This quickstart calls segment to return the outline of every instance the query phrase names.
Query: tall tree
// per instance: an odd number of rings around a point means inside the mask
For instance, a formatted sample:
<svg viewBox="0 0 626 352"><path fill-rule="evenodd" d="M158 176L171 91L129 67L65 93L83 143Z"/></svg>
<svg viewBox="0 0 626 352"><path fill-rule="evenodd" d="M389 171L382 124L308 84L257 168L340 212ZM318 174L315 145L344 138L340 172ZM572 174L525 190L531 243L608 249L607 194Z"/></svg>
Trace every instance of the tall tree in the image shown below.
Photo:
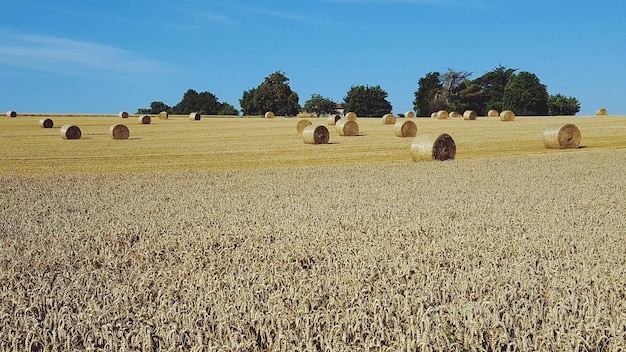
<svg viewBox="0 0 626 352"><path fill-rule="evenodd" d="M241 99L239 100L243 115L251 116L254 115L260 115L264 114L261 108L256 99L257 88L253 88L244 92Z"/></svg>
<svg viewBox="0 0 626 352"><path fill-rule="evenodd" d="M550 95L548 99L548 108L550 116L561 116L574 115L580 111L580 104L576 98L572 97L567 97L560 94Z"/></svg>
<svg viewBox="0 0 626 352"><path fill-rule="evenodd" d="M459 93L464 87L463 83L470 77L472 73L461 71L455 71L451 68L447 68L449 70L440 76L440 81L442 88L437 94L435 100L440 100L452 110L457 110L456 105L459 103L460 99Z"/></svg>
<svg viewBox="0 0 626 352"><path fill-rule="evenodd" d="M291 90L288 79L283 72L278 71L271 74L257 87L245 92L240 100L240 103L245 115L262 115L266 112L271 111L276 115L293 116L300 112L299 97L297 93Z"/></svg>
<svg viewBox="0 0 626 352"><path fill-rule="evenodd" d="M503 101L503 110L512 110L516 115L525 116L543 116L548 115L548 98L547 87L541 83L538 77L532 73L523 71L518 74L511 76L504 90Z"/></svg>
<svg viewBox="0 0 626 352"><path fill-rule="evenodd" d="M345 110L355 112L358 116L371 117L380 117L392 111L392 104L386 99L388 94L379 85L373 86L360 86L352 86L344 99L344 104Z"/></svg>
<svg viewBox="0 0 626 352"><path fill-rule="evenodd" d="M317 116L322 116L320 115L335 113L336 111L336 103L330 99L324 97L319 94L313 94L310 99L306 101L303 107L303 110L309 113L317 114Z"/></svg>
<svg viewBox="0 0 626 352"><path fill-rule="evenodd" d="M413 102L415 112L417 116L429 116L434 111L432 107L435 97L439 91L443 88L441 82L439 72L431 72L418 80L418 89L415 93L415 98Z"/></svg>
<svg viewBox="0 0 626 352"><path fill-rule="evenodd" d="M488 111L493 109L499 111L503 111L503 101L504 91L509 79L518 70L509 68L499 65L498 67L484 74L474 81L480 88L480 100L484 101L484 108L475 111L485 115Z"/></svg>

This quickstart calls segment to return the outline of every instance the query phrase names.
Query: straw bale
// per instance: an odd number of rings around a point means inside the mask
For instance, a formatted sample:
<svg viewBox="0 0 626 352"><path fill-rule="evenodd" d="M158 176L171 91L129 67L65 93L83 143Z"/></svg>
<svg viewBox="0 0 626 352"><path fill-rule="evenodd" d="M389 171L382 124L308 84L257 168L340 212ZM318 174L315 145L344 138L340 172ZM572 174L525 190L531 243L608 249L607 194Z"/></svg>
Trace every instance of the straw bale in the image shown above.
<svg viewBox="0 0 626 352"><path fill-rule="evenodd" d="M163 111L158 114L159 119L163 120L167 120L169 117L169 116L168 112L164 111Z"/></svg>
<svg viewBox="0 0 626 352"><path fill-rule="evenodd" d="M453 138L449 135L444 133L440 134L427 133L425 134L418 135L413 141L410 148L411 156L414 161L429 161L436 160L434 161L454 160L456 153L456 146Z"/></svg>
<svg viewBox="0 0 626 352"><path fill-rule="evenodd" d="M302 133L305 128L310 125L312 125L312 123L310 120L306 119L302 119L298 121L296 128L298 133Z"/></svg>
<svg viewBox="0 0 626 352"><path fill-rule="evenodd" d="M463 118L466 120L476 120L477 116L477 114L475 111L471 110L466 110L463 115Z"/></svg>
<svg viewBox="0 0 626 352"><path fill-rule="evenodd" d="M269 111L265 113L265 118L268 119L273 119L275 116L273 112Z"/></svg>
<svg viewBox="0 0 626 352"><path fill-rule="evenodd" d="M357 119L357 114L354 112L349 112L345 114L344 118L345 118L352 121L356 121Z"/></svg>
<svg viewBox="0 0 626 352"><path fill-rule="evenodd" d="M115 124L110 127L109 130L112 139L117 140L125 140L129 138L130 133L128 127L122 124Z"/></svg>
<svg viewBox="0 0 626 352"><path fill-rule="evenodd" d="M54 124L53 120L49 118L43 118L39 120L39 126L43 128L53 128Z"/></svg>
<svg viewBox="0 0 626 352"><path fill-rule="evenodd" d="M404 116L407 118L413 118L415 117L415 113L412 111L407 111Z"/></svg>
<svg viewBox="0 0 626 352"><path fill-rule="evenodd" d="M309 144L324 144L328 143L329 139L329 131L325 126L321 126L309 125L303 130L302 135L304 143Z"/></svg>
<svg viewBox="0 0 626 352"><path fill-rule="evenodd" d="M489 110L487 114L488 117L499 117L500 115L500 113L496 110L492 110L494 109L490 110Z"/></svg>
<svg viewBox="0 0 626 352"><path fill-rule="evenodd" d="M332 114L327 117L327 124L330 125L335 125L337 121L341 118L339 115Z"/></svg>
<svg viewBox="0 0 626 352"><path fill-rule="evenodd" d="M148 115L143 115L138 117L138 120L140 124L150 124L151 122L151 117Z"/></svg>
<svg viewBox="0 0 626 352"><path fill-rule="evenodd" d="M392 114L391 113L383 115L382 119L382 123L385 124L395 124L396 122L396 117Z"/></svg>
<svg viewBox="0 0 626 352"><path fill-rule="evenodd" d="M63 139L70 140L76 139L80 139L82 135L82 133L79 127L74 125L68 124L61 127L60 133Z"/></svg>
<svg viewBox="0 0 626 352"><path fill-rule="evenodd" d="M503 121L514 121L515 117L515 115L512 111L508 110L507 110L500 112L500 120Z"/></svg>
<svg viewBox="0 0 626 352"><path fill-rule="evenodd" d="M14 118L17 117L17 113L14 111L10 110L6 112L6 117Z"/></svg>
<svg viewBox="0 0 626 352"><path fill-rule="evenodd" d="M608 112L607 109L603 108L601 108L596 111L596 116L608 116Z"/></svg>
<svg viewBox="0 0 626 352"><path fill-rule="evenodd" d="M464 117L462 116L464 115L460 115L462 114L455 112L457 111L453 111L449 113L449 117L454 118Z"/></svg>
<svg viewBox="0 0 626 352"><path fill-rule="evenodd" d="M394 126L394 132L396 136L401 137L415 137L417 132L417 127L415 123L411 120L406 120L404 121L397 121Z"/></svg>
<svg viewBox="0 0 626 352"><path fill-rule="evenodd" d="M431 114L431 118L437 118L437 112L432 112Z"/></svg>
<svg viewBox="0 0 626 352"><path fill-rule="evenodd" d="M119 117L123 118L127 118L129 117L129 113L125 111L121 111L119 114Z"/></svg>
<svg viewBox="0 0 626 352"><path fill-rule="evenodd" d="M549 149L569 149L578 148L581 140L581 133L575 124L563 124L565 125L558 124L559 125L554 125L546 129L543 134L543 138L544 146Z"/></svg>
<svg viewBox="0 0 626 352"><path fill-rule="evenodd" d="M448 119L449 117L449 116L448 112L444 110L439 110L441 111L438 111L436 116L437 116L438 119Z"/></svg>
<svg viewBox="0 0 626 352"><path fill-rule="evenodd" d="M358 123L356 121L347 119L348 118L343 118L339 120L338 120L336 124L336 129L339 135L342 136L354 136L358 135L359 129Z"/></svg>
<svg viewBox="0 0 626 352"><path fill-rule="evenodd" d="M198 113L192 112L191 114L190 112L189 119L192 120L197 121L201 120L201 115Z"/></svg>

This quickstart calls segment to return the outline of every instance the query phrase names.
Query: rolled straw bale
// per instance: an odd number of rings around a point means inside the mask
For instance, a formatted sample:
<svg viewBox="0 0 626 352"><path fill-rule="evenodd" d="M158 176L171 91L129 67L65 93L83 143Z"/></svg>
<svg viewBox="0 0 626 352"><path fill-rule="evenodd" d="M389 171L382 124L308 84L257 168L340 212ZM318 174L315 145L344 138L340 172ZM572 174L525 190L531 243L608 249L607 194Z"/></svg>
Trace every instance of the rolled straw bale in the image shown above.
<svg viewBox="0 0 626 352"><path fill-rule="evenodd" d="M275 116L273 112L269 111L265 113L265 118L268 119L273 119Z"/></svg>
<svg viewBox="0 0 626 352"><path fill-rule="evenodd" d="M169 116L168 112L164 111L163 111L161 112L160 112L158 116L160 120L166 120L170 117Z"/></svg>
<svg viewBox="0 0 626 352"><path fill-rule="evenodd" d="M417 127L415 123L411 120L406 120L404 121L397 121L394 126L394 132L396 136L401 137L415 137L417 132Z"/></svg>
<svg viewBox="0 0 626 352"><path fill-rule="evenodd" d="M79 127L74 125L69 124L62 126L62 127L60 131L62 138L67 140L80 139L82 135L82 133Z"/></svg>
<svg viewBox="0 0 626 352"><path fill-rule="evenodd" d="M442 110L438 111L436 116L437 116L438 119L448 119L449 117L449 115L447 111L445 110Z"/></svg>
<svg viewBox="0 0 626 352"><path fill-rule="evenodd" d="M151 122L151 117L148 115L143 115L138 117L138 120L140 124L150 124Z"/></svg>
<svg viewBox="0 0 626 352"><path fill-rule="evenodd" d="M302 133L303 131L307 126L312 125L312 123L311 121L306 119L301 119L303 120L299 120L296 127L298 133Z"/></svg>
<svg viewBox="0 0 626 352"><path fill-rule="evenodd" d="M596 111L596 116L608 116L608 112L607 109L603 108L601 108Z"/></svg>
<svg viewBox="0 0 626 352"><path fill-rule="evenodd" d="M324 126L320 126L310 125L306 126L302 133L304 143L309 144L324 144L328 143L329 139L329 130Z"/></svg>
<svg viewBox="0 0 626 352"><path fill-rule="evenodd" d="M39 122L39 126L43 128L53 128L54 124L52 119L48 118L44 118L46 119L40 119Z"/></svg>
<svg viewBox="0 0 626 352"><path fill-rule="evenodd" d="M130 133L128 127L122 124L115 124L110 127L109 130L112 139L117 140L125 140L129 138Z"/></svg>
<svg viewBox="0 0 626 352"><path fill-rule="evenodd" d="M436 134L429 133L418 135L413 141L410 148L411 156L414 161L428 161L437 160L435 161L454 160L456 153L456 146L453 138L449 135L444 133L442 134Z"/></svg>
<svg viewBox="0 0 626 352"><path fill-rule="evenodd" d="M496 110L492 110L494 109L490 110L489 110L487 114L488 117L499 117L500 115L500 113Z"/></svg>
<svg viewBox="0 0 626 352"><path fill-rule="evenodd" d="M458 118L463 116L461 114L456 112L457 111L452 111L451 113L450 111L449 117L454 118Z"/></svg>
<svg viewBox="0 0 626 352"><path fill-rule="evenodd" d="M17 117L17 113L14 111L10 110L6 112L6 117L14 118Z"/></svg>
<svg viewBox="0 0 626 352"><path fill-rule="evenodd" d="M191 120L197 121L201 120L201 115L198 113L192 112L194 113L190 113L189 118Z"/></svg>
<svg viewBox="0 0 626 352"><path fill-rule="evenodd" d="M382 119L382 123L385 124L395 124L396 122L396 117L392 114L391 113L383 115Z"/></svg>
<svg viewBox="0 0 626 352"><path fill-rule="evenodd" d="M350 120L346 118L342 118L336 122L336 129L339 135L342 136L355 136L357 135L359 131L359 127L357 122L353 120Z"/></svg>
<svg viewBox="0 0 626 352"><path fill-rule="evenodd" d="M431 114L431 118L437 118L437 112L432 112Z"/></svg>
<svg viewBox="0 0 626 352"><path fill-rule="evenodd" d="M546 129L543 134L543 138L544 146L549 149L571 149L576 148L580 145L581 135L579 130L575 124L566 124L562 125L554 125Z"/></svg>
<svg viewBox="0 0 626 352"><path fill-rule="evenodd" d="M415 117L415 113L412 111L409 111L405 112L405 117L408 118L413 118Z"/></svg>
<svg viewBox="0 0 626 352"><path fill-rule="evenodd" d="M339 115L332 114L327 117L327 124L330 125L335 125L337 121L341 118Z"/></svg>
<svg viewBox="0 0 626 352"><path fill-rule="evenodd" d="M356 121L357 119L357 114L354 112L349 112L345 114L344 118L352 121Z"/></svg>
<svg viewBox="0 0 626 352"><path fill-rule="evenodd" d="M515 115L512 111L508 110L507 110L500 112L500 120L503 121L514 121L515 117Z"/></svg>
<svg viewBox="0 0 626 352"><path fill-rule="evenodd" d="M125 111L121 111L119 114L119 117L123 118L127 118L129 117L129 113Z"/></svg>
<svg viewBox="0 0 626 352"><path fill-rule="evenodd" d="M477 114L475 111L471 110L466 110L463 115L464 119L467 120L476 120L477 116Z"/></svg>

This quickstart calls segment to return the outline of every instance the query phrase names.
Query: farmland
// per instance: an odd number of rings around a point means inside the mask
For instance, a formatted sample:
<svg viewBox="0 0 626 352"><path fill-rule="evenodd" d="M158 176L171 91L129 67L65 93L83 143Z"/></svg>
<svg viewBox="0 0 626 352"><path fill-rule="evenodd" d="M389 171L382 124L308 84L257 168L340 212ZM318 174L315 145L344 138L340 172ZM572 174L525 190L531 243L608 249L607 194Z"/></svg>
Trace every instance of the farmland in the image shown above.
<svg viewBox="0 0 626 352"><path fill-rule="evenodd" d="M453 162L412 162L409 154L410 138L399 138L379 119L359 119L359 137L339 137L332 127L329 145L306 145L296 132L296 118L204 118L196 122L180 116L141 125L134 118L57 116L54 129L39 128L36 117L0 118L0 350L318 350L338 351L369 350L626 350L626 178L626 117L519 117L510 122L480 117L475 121L415 119L419 132L449 133L455 140L458 154ZM582 135L581 149L549 150L542 145L542 132L552 124L576 123ZM84 136L79 140L62 140L58 128L67 123L79 125ZM114 123L126 123L130 130L129 140L112 141L107 129ZM326 124L324 119L311 119L314 124Z"/></svg>

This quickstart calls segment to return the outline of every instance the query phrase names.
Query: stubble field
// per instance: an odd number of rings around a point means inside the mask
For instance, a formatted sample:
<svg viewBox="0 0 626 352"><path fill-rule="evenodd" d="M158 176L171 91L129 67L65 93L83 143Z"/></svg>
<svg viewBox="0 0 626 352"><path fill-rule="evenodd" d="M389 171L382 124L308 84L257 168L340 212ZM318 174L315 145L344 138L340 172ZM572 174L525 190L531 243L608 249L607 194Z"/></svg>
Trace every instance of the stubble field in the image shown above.
<svg viewBox="0 0 626 352"><path fill-rule="evenodd" d="M417 119L418 132L448 132L458 144L456 161L412 163L409 152L411 138L399 138L378 119L357 119L361 132L358 137L340 137L331 129L330 145L305 145L295 129L298 119L219 118L154 120L149 126L113 117L54 117L55 129L41 129L37 117L0 118L0 350L229 350L418 351L441 350L626 350L626 178L626 117L517 118L513 123L480 117L477 121ZM547 150L542 145L542 133L549 125L574 122L581 130L583 149ZM73 141L62 140L57 127L70 122L82 127L83 139ZM114 141L108 136L108 126L124 122L131 130L130 140ZM324 119L312 119L313 124L327 124Z"/></svg>

